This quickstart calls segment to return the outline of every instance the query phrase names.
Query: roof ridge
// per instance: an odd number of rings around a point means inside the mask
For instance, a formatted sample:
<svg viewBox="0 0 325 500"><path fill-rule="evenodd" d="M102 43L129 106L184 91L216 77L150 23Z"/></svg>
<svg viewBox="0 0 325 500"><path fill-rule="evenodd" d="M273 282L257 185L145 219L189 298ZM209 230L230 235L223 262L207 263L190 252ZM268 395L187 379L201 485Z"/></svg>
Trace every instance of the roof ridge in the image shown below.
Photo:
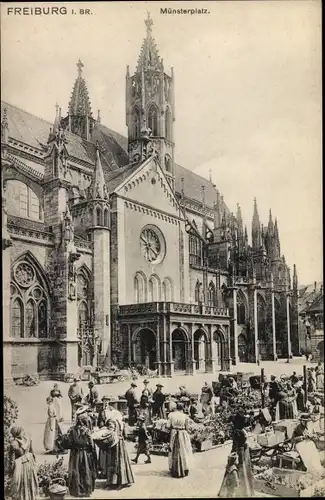
<svg viewBox="0 0 325 500"><path fill-rule="evenodd" d="M47 124L51 127L52 125L52 123L41 117L23 109L6 101L2 100L1 99L1 104L5 105L6 106L11 106L11 107L23 112L24 113L29 115L42 121Z"/></svg>

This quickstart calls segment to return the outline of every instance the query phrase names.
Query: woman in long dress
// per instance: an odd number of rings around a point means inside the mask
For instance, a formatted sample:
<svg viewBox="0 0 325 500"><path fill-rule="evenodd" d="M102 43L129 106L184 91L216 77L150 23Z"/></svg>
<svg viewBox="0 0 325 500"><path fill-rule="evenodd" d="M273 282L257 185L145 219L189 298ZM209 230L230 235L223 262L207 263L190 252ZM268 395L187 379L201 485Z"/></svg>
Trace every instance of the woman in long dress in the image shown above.
<svg viewBox="0 0 325 500"><path fill-rule="evenodd" d="M308 393L312 393L316 391L316 378L314 368L310 368L308 372Z"/></svg>
<svg viewBox="0 0 325 500"><path fill-rule="evenodd" d="M245 497L254 497L254 483L251 465L249 447L247 443L247 434L244 428L246 424L246 420L244 416L239 413L235 415L233 423L234 427L232 439L233 443L231 453L237 453L238 457L238 479L239 483L238 492L238 496Z"/></svg>
<svg viewBox="0 0 325 500"><path fill-rule="evenodd" d="M38 487L37 468L33 452L31 439L26 435L21 427L13 427L10 432L11 432L12 440L10 444L10 468L12 471L12 483L11 490L12 500L36 500L39 494Z"/></svg>
<svg viewBox="0 0 325 500"><path fill-rule="evenodd" d="M295 419L295 412L294 403L295 399L292 394L288 394L285 387L282 385L278 394L277 397L275 416L276 421L288 419Z"/></svg>
<svg viewBox="0 0 325 500"><path fill-rule="evenodd" d="M70 495L77 497L90 497L95 488L96 472L97 466L96 453L92 439L89 425L90 419L86 413L80 414L76 413L76 424L69 429L68 433L60 438L60 445L65 449L70 449L70 453L68 469L68 486Z"/></svg>
<svg viewBox="0 0 325 500"><path fill-rule="evenodd" d="M168 419L167 428L170 429L170 448L168 457L169 467L172 477L179 478L188 476L192 457L192 450L191 441L188 433L189 417L183 413L183 403L177 402L175 411L170 414Z"/></svg>
<svg viewBox="0 0 325 500"><path fill-rule="evenodd" d="M53 401L53 405L55 406L57 417L59 422L63 421L63 417L62 408L61 404L62 394L59 388L58 384L54 384L53 388L50 393L50 397L51 397Z"/></svg>
<svg viewBox="0 0 325 500"><path fill-rule="evenodd" d="M224 476L221 487L218 494L218 497L225 498L232 498L238 496L239 485L238 468L239 462L237 453L231 453L228 457L227 464Z"/></svg>
<svg viewBox="0 0 325 500"><path fill-rule="evenodd" d="M108 420L105 424L106 428L116 434L116 438L113 446L109 445L104 450L105 456L106 454L105 460L107 484L106 486L111 489L120 489L129 486L134 483L134 477L132 471L131 464L123 436L123 418L121 413L117 410L113 409L109 416Z"/></svg>
<svg viewBox="0 0 325 500"><path fill-rule="evenodd" d="M59 424L59 422L57 414L56 409L53 403L53 399L49 396L46 401L48 405L48 411L47 409L48 416L45 427L43 443L45 448L46 452L55 454L60 450L56 443L57 438L62 434Z"/></svg>

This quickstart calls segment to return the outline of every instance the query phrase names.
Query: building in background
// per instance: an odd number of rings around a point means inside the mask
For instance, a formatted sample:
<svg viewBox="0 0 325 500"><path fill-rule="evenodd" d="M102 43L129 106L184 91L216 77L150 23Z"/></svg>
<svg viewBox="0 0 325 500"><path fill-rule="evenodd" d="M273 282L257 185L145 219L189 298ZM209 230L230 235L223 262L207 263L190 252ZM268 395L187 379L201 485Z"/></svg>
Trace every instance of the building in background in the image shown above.
<svg viewBox="0 0 325 500"><path fill-rule="evenodd" d="M278 222L270 214L266 225L261 224L256 199L253 205L252 234L250 243L239 205L233 215L214 184L175 163L174 125L176 114L174 73L165 69L152 35L152 19L146 19L146 32L135 71L126 73L126 120L128 138L102 125L100 113L94 119L81 60L77 65L77 74L67 112L64 116L57 105L53 124L6 103L2 103L1 144L2 148L3 297L5 376L14 378L29 373L38 373L43 378L60 378L85 366L143 364L163 375L171 375L178 370L192 375L197 371L225 370L239 361L253 361L298 355L298 283L295 265L291 281L290 270L281 252Z"/></svg>
<svg viewBox="0 0 325 500"><path fill-rule="evenodd" d="M324 360L324 338L323 315L323 304L324 300L323 293L323 282L315 282L314 284L299 288L299 297L298 301L299 307L299 335L300 349L303 354L312 354L314 360Z"/></svg>

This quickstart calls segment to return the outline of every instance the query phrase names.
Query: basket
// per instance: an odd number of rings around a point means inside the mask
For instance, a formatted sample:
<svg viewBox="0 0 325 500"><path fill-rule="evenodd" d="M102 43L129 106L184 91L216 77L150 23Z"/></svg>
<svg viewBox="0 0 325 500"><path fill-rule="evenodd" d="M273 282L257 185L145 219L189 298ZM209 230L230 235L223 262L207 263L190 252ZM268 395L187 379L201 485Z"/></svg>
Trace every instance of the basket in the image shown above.
<svg viewBox="0 0 325 500"><path fill-rule="evenodd" d="M56 478L52 480L51 481L48 490L48 492L50 500L64 500L65 496L67 492L66 481L62 478ZM58 484L59 482L63 483L60 489L60 484Z"/></svg>

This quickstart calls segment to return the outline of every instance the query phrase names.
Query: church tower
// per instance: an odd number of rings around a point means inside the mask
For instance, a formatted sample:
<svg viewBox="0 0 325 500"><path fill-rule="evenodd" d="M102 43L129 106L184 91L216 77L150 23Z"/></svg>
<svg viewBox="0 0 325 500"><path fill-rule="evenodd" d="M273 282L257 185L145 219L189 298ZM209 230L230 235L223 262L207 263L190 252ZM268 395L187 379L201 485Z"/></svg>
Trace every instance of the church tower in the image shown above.
<svg viewBox="0 0 325 500"><path fill-rule="evenodd" d="M96 121L93 117L91 109L91 105L87 85L82 73L84 66L79 58L77 65L77 77L74 84L72 93L69 104L68 115L62 121L64 128L73 133L89 141Z"/></svg>
<svg viewBox="0 0 325 500"><path fill-rule="evenodd" d="M159 57L157 47L152 35L152 28L153 22L149 14L145 22L146 28L146 36L142 45L136 69L132 77L127 66L126 81L126 124L128 128L128 151L131 162L142 162L146 157L146 149L150 140L150 154L156 154L161 166L173 189L175 181L174 176L174 148L173 125L175 118L174 87L174 79L173 68L169 77L164 71L163 60Z"/></svg>

